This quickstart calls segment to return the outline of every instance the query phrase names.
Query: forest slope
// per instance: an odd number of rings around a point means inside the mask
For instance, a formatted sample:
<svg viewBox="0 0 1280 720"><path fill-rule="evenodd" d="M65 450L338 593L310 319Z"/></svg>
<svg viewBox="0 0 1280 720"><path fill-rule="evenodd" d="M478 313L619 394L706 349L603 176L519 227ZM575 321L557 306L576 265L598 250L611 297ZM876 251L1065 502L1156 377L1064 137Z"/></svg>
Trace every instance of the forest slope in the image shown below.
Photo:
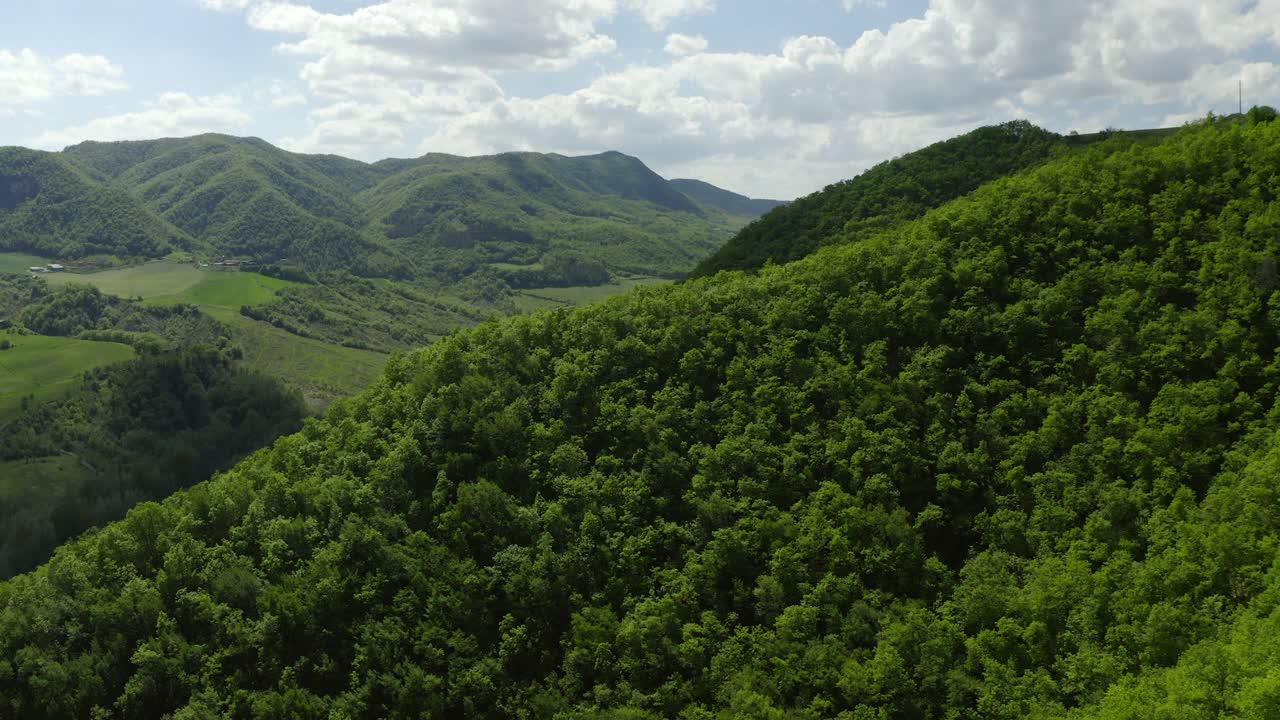
<svg viewBox="0 0 1280 720"><path fill-rule="evenodd" d="M300 426L304 410L301 396L261 372L263 364L237 363L243 351L233 343L231 330L188 304L147 305L110 296L85 285L51 289L41 278L0 274L0 317L7 321L0 340L0 579L29 570L49 559L54 547L94 526L120 518L136 503L166 497L177 489L190 486Z"/></svg>
<svg viewBox="0 0 1280 720"><path fill-rule="evenodd" d="M0 714L11 716L630 718L1271 718L1276 706L1280 434L1278 334L1280 330L1280 123L1191 127L1161 145L1092 148L988 185L897 230L749 276L733 273L635 293L598 306L489 323L392 361L375 387L220 476L63 548L46 567L0 585Z"/></svg>
<svg viewBox="0 0 1280 720"><path fill-rule="evenodd" d="M175 227L151 213L140 200L122 189L104 186L88 177L60 155L12 147L0 148L0 250L17 250L61 257L81 257L108 254L129 258L153 257L191 245L191 238Z"/></svg>
<svg viewBox="0 0 1280 720"><path fill-rule="evenodd" d="M209 134L187 138L124 142L85 142L48 156L63 170L72 169L84 186L132 200L155 222L177 229L201 251L263 262L287 261L312 271L341 270L372 277L459 279L496 262L536 266L547 253L569 251L615 271L681 276L759 213L750 200L730 210L713 203L703 207L634 158L614 152L580 158L522 152L472 158L435 154L413 159L364 163L339 157L290 153L256 139ZM47 165L10 173L15 188L43 187ZM20 247L74 257L75 246L54 246L26 243ZM15 196L14 202L0 205L0 218L29 198ZM701 191L734 195L710 186Z"/></svg>
<svg viewBox="0 0 1280 720"><path fill-rule="evenodd" d="M528 272L537 272L558 255L568 254L617 272L679 277L720 246L735 230L755 216L702 207L634 158L617 153L572 158L530 153L508 153L489 157L469 158L430 154L361 194L358 199L368 208L375 232L436 276L460 278L491 262L526 267Z"/></svg>
<svg viewBox="0 0 1280 720"><path fill-rule="evenodd" d="M1021 120L994 126L984 127L877 165L857 177L836 184L772 211L743 229L696 268L692 275L705 276L723 270L760 268L768 262L783 263L804 257L823 245L838 242L852 242L917 217L992 180L1040 164L1067 147L1066 139ZM1096 141L1099 137L1087 140L1073 139L1074 144Z"/></svg>
<svg viewBox="0 0 1280 720"><path fill-rule="evenodd" d="M764 215L775 208L787 204L783 201L763 199L754 199L716 187L703 181L692 179L674 179L670 181L672 186L700 204L717 208L734 215L753 217Z"/></svg>

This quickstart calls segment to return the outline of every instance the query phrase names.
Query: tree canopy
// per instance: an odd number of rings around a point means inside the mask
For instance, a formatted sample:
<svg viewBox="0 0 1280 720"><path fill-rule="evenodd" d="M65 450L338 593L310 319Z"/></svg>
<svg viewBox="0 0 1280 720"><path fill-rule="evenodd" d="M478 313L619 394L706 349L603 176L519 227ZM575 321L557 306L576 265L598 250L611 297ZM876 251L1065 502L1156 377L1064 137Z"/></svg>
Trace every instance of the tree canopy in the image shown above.
<svg viewBox="0 0 1280 720"><path fill-rule="evenodd" d="M0 714L16 717L686 718L997 719L1273 718L1278 705L1280 393L1280 124L1204 123L1161 143L1087 148L990 184L902 226L786 264L635 292L597 306L487 323L393 360L374 387L222 474L61 548L46 566L0 585Z"/></svg>

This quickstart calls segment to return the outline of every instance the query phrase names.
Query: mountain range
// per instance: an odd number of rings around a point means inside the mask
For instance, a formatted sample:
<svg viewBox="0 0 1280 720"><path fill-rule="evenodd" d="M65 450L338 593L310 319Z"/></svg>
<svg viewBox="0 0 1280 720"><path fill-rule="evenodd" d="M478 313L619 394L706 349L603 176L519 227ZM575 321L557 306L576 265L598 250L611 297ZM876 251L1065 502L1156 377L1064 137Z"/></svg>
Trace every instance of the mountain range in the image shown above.
<svg viewBox="0 0 1280 720"><path fill-rule="evenodd" d="M308 270L346 270L371 277L430 278L455 281L491 264L537 267L548 253L572 253L619 272L678 278L730 237L737 228L778 203L752 200L702 183L664 180L637 159L613 152L584 157L520 153L471 158L434 154L415 159L364 163L340 157L289 153L256 138L204 135L190 138L129 142L85 142L53 154L18 148L0 148L0 249L27 251L68 260L104 255L126 260L157 257L176 250L262 262L293 264Z"/></svg>
<svg viewBox="0 0 1280 720"><path fill-rule="evenodd" d="M1011 170L962 193L973 181L934 164L914 184L890 171L878 175L913 201L899 206L868 190L865 204L838 189L770 212L761 224L795 229L742 240L743 269L635 291L586 308L513 317L457 332L418 352L395 354L373 386L219 475L66 544L41 568L0 584L0 717L539 718L574 720L727 719L1266 720L1280 705L1280 354L1280 127L1273 112L1209 119L1167 134L1000 142Z"/></svg>

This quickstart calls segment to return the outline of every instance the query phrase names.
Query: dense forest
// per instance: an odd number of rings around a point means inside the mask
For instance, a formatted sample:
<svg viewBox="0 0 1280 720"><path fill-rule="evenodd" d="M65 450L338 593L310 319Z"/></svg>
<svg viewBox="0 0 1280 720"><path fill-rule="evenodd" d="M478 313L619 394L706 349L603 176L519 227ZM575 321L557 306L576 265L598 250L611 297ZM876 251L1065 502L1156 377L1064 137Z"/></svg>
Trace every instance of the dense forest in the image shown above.
<svg viewBox="0 0 1280 720"><path fill-rule="evenodd" d="M166 497L174 491L206 479L247 453L299 428L305 409L300 397L281 388L277 381L234 366L224 354L196 346L177 351L147 354L125 363L88 372L79 390L62 400L33 406L0 428L0 461L22 461L20 465L8 464L9 471L22 476L23 488L10 487L0 511L0 578L27 570L48 559L55 547L89 528L122 517L127 510L142 501Z"/></svg>
<svg viewBox="0 0 1280 720"><path fill-rule="evenodd" d="M236 353L228 329L193 306L184 304L166 305L146 305L136 301L106 294L91 286L74 284L62 289L50 289L40 278L18 275L0 275L0 315L37 334L113 341L133 345L141 350L157 350L202 345L230 355Z"/></svg>
<svg viewBox="0 0 1280 720"><path fill-rule="evenodd" d="M1087 146L994 182L899 227L783 265L640 290L600 305L487 323L391 361L379 383L223 474L60 548L48 565L0 585L0 714L8 717L535 718L1147 719L1274 718L1280 705L1280 486L1280 356L1280 123L1203 122L1161 142Z"/></svg>
<svg viewBox="0 0 1280 720"><path fill-rule="evenodd" d="M123 189L106 186L96 182L60 155L10 147L0 147L0 250L22 250L44 255L81 258L108 255L125 259L155 257L190 244L190 238L152 213L140 200Z"/></svg>
<svg viewBox="0 0 1280 720"><path fill-rule="evenodd" d="M299 428L305 410L300 397L274 380L237 364L241 351L225 326L189 305L149 305L108 295L85 285L51 288L38 277L0 274L0 317L8 321L0 337L0 352L24 346L33 334L131 344L140 354L128 362L88 370L77 387L65 397L42 403L24 396L20 412L0 415L0 579L47 561L55 547L89 528L117 519L138 502L166 497L175 490L209 478L213 472Z"/></svg>
<svg viewBox="0 0 1280 720"><path fill-rule="evenodd" d="M703 276L730 269L748 270L760 268L768 262L783 263L807 256L823 245L855 242L918 217L993 180L1037 165L1069 150L1111 138L1111 132L1085 136L1060 136L1022 120L986 127L879 164L855 178L835 184L771 212L744 228L713 255L699 263L693 274ZM1148 131L1124 140L1164 136L1164 131ZM1115 142L1111 147L1121 147L1128 142Z"/></svg>

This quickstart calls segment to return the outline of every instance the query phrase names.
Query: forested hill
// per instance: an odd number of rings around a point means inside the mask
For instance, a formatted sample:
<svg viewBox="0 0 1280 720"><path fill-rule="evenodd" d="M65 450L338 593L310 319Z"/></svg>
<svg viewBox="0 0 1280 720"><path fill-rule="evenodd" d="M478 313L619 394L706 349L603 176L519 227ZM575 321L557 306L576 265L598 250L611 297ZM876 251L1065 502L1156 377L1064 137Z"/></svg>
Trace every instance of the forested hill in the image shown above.
<svg viewBox="0 0 1280 720"><path fill-rule="evenodd" d="M722 189L700 180L688 179L672 179L671 185L700 204L712 206L734 215L753 217L764 215L775 208L787 204L783 201L763 199L754 199Z"/></svg>
<svg viewBox="0 0 1280 720"><path fill-rule="evenodd" d="M821 245L855 241L918 217L929 210L968 193L987 182L1047 161L1059 149L1065 149L1067 139L1020 120L986 127L879 164L855 178L835 184L771 212L742 230L715 253L700 263L693 274L700 277L724 270L757 269L769 262L784 263L809 255Z"/></svg>
<svg viewBox="0 0 1280 720"><path fill-rule="evenodd" d="M288 153L259 139L210 134L187 138L126 142L85 142L58 153L39 153L18 148L0 149L0 249L31 251L66 260L101 254L127 260L158 257L177 249L260 262L289 262L311 272L333 270L366 276L457 281L497 263L539 271L545 259L569 254L610 271L680 277L760 213L750 201L730 208L696 202L638 160L615 152L583 157L522 153L470 158L433 154L414 159L365 163L334 156Z"/></svg>
<svg viewBox="0 0 1280 720"><path fill-rule="evenodd" d="M895 230L750 275L735 272L636 292L597 306L488 323L392 361L376 386L218 477L68 545L37 572L0 584L0 714L9 717L571 718L1208 719L1276 717L1280 660L1280 357L1280 124L1203 123L1159 144L1089 147L988 185Z"/></svg>
<svg viewBox="0 0 1280 720"><path fill-rule="evenodd" d="M140 199L121 189L105 186L93 180L59 154L8 147L0 149L0 250L15 249L65 257L83 257L102 254L129 256L156 256L192 245L192 239L180 230L153 214Z"/></svg>

